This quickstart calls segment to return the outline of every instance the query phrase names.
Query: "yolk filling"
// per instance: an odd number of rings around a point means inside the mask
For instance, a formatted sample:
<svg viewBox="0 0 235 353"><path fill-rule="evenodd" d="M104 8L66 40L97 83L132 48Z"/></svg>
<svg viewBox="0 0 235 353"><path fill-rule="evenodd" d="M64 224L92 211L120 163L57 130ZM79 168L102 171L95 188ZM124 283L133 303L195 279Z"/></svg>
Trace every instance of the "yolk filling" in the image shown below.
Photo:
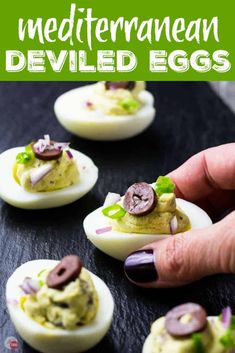
<svg viewBox="0 0 235 353"><path fill-rule="evenodd" d="M180 208L176 206L176 198L174 193L165 193L158 197L158 202L154 210L150 213L144 216L138 217L132 215L127 212L124 217L120 218L116 220L111 220L112 225L115 230L122 232L146 234L172 234L171 223L172 219L176 216L177 222L177 229L173 232L176 233L183 232L189 230L191 227L190 221L188 217ZM123 207L122 201L120 203Z"/></svg>
<svg viewBox="0 0 235 353"><path fill-rule="evenodd" d="M135 89L131 90L120 88L113 90L106 90L104 82L99 82L93 86L93 91L92 102L87 108L92 110L96 109L102 111L106 115L132 115L136 113L140 108L142 104L139 97L140 92L145 90L145 83L142 81L137 81L135 84Z"/></svg>
<svg viewBox="0 0 235 353"><path fill-rule="evenodd" d="M20 164L16 163L13 167L13 176L17 183L21 185L24 189L30 192L40 192L53 191L67 187L76 183L79 181L79 171L75 162L74 159L70 159L64 151L63 154L58 160L46 161L40 160L36 158L29 162L25 164ZM30 176L31 172L45 165L51 165L53 169L38 182L34 185L32 184Z"/></svg>
<svg viewBox="0 0 235 353"><path fill-rule="evenodd" d="M79 276L76 280L71 282L64 287L63 290L50 289L45 283L38 292L22 297L21 306L27 315L40 324L45 326L48 328L61 328L71 330L78 328L80 326L90 323L95 317L97 313L99 303L98 302L98 296L92 280L89 273L83 268Z"/></svg>

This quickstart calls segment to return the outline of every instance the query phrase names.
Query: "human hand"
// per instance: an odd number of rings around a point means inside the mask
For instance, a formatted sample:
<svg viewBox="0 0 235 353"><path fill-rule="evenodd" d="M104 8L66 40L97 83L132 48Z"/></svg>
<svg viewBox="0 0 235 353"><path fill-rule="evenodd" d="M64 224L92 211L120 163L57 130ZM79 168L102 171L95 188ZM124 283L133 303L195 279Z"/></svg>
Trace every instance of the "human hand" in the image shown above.
<svg viewBox="0 0 235 353"><path fill-rule="evenodd" d="M127 277L133 282L139 285L147 287L174 287L186 284L212 274L219 273L235 273L235 211L232 211L235 207L235 142L217 147L208 149L194 156L176 170L169 174L176 185L176 194L177 196L197 204L213 216L226 211L231 210L231 213L220 221L207 228L191 230L184 233L180 233L167 239L155 242L128 256L124 266Z"/></svg>

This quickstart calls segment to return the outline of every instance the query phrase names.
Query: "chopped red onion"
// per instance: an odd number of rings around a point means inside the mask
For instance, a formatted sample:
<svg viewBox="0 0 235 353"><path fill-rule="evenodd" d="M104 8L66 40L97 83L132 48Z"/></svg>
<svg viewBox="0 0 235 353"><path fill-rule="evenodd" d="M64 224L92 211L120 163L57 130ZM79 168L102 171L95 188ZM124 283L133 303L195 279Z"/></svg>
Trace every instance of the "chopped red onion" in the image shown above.
<svg viewBox="0 0 235 353"><path fill-rule="evenodd" d="M29 294L36 293L40 288L39 283L35 280L31 278L27 277L26 277L23 282L21 286L20 284L20 288L23 290L25 294Z"/></svg>
<svg viewBox="0 0 235 353"><path fill-rule="evenodd" d="M59 150L62 151L68 148L70 144L70 143L55 142L53 145L51 145L53 149Z"/></svg>
<svg viewBox="0 0 235 353"><path fill-rule="evenodd" d="M225 328L229 328L229 327L231 323L232 315L232 311L230 307L227 307L222 310L222 316L221 320Z"/></svg>
<svg viewBox="0 0 235 353"><path fill-rule="evenodd" d="M107 226L109 227L99 228L101 229L96 229L96 233L97 235L102 234L108 232L112 230L112 226Z"/></svg>
<svg viewBox="0 0 235 353"><path fill-rule="evenodd" d="M33 186L34 186L50 172L53 168L51 164L46 164L34 169L30 172L30 179Z"/></svg>
<svg viewBox="0 0 235 353"><path fill-rule="evenodd" d="M43 153L46 149L47 148L47 144L45 140L41 139L39 139L34 145L34 147L39 153Z"/></svg>
<svg viewBox="0 0 235 353"><path fill-rule="evenodd" d="M57 142L52 143L51 138L50 140L50 135L46 134L45 136L44 134L44 139L40 139L34 144L34 148L36 148L37 149L39 153L43 153L46 150L52 150L54 149L62 151L69 147L70 144L69 143Z"/></svg>
<svg viewBox="0 0 235 353"><path fill-rule="evenodd" d="M178 221L176 216L174 216L170 222L170 230L172 235L174 235L176 233L178 226Z"/></svg>
<svg viewBox="0 0 235 353"><path fill-rule="evenodd" d="M120 201L121 197L120 194L114 193L109 192L107 195L103 205L105 207L111 206L115 204Z"/></svg>
<svg viewBox="0 0 235 353"><path fill-rule="evenodd" d="M48 135L44 135L44 139L46 144L48 145L46 146L50 146L51 141L50 140L50 135L46 134Z"/></svg>
<svg viewBox="0 0 235 353"><path fill-rule="evenodd" d="M69 159L73 159L73 155L71 151L70 150L66 150L67 156L68 154Z"/></svg>

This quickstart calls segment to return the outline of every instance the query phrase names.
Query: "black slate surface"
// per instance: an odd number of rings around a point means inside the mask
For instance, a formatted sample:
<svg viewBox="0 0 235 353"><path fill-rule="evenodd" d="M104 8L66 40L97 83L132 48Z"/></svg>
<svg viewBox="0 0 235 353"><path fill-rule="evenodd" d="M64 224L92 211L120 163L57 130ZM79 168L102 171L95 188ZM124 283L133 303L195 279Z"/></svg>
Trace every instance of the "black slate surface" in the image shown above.
<svg viewBox="0 0 235 353"><path fill-rule="evenodd" d="M151 322L168 311L174 305L188 301L194 301L203 304L210 315L218 314L222 307L229 304L235 309L235 275L220 275L205 279L183 288L166 290L146 290L138 288L129 283L123 273L122 263L110 258L94 248L86 239L82 226L82 221L86 215L100 205L108 191L123 193L129 185L138 180L154 181L158 175L166 173L178 166L194 153L208 147L234 141L235 131L235 116L211 90L206 83L167 83L149 83L148 88L156 95L157 109L157 117L155 123L141 135L128 141L109 143L93 142L79 139L69 134L57 123L53 111L53 104L58 95L79 85L75 83L0 83L0 151L24 144L47 133L59 140L72 142L72 146L92 157L99 168L100 174L97 185L87 196L71 205L58 209L43 211L24 211L10 206L0 201L1 296L0 313L0 353L10 352L4 347L4 340L9 336L18 337L20 344L19 352L31 353L35 351L23 343L15 331L6 310L4 294L7 279L20 264L33 259L48 258L58 259L67 254L76 252L80 254L86 267L102 278L110 287L116 302L115 313L112 327L105 339L90 352L129 353L140 353L145 338L149 331Z"/></svg>

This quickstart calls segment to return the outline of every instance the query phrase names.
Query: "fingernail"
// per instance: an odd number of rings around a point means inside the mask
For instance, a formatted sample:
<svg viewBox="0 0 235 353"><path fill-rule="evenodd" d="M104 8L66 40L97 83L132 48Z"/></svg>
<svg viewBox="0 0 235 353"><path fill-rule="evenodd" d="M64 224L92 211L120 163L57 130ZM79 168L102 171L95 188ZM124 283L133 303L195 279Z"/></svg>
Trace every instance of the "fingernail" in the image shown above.
<svg viewBox="0 0 235 353"><path fill-rule="evenodd" d="M154 254L152 249L148 249L150 250L141 250L131 253L126 259L124 265L124 270L127 277L132 281L139 283L146 283L155 281L158 279L158 275L155 266L154 258Z"/></svg>

